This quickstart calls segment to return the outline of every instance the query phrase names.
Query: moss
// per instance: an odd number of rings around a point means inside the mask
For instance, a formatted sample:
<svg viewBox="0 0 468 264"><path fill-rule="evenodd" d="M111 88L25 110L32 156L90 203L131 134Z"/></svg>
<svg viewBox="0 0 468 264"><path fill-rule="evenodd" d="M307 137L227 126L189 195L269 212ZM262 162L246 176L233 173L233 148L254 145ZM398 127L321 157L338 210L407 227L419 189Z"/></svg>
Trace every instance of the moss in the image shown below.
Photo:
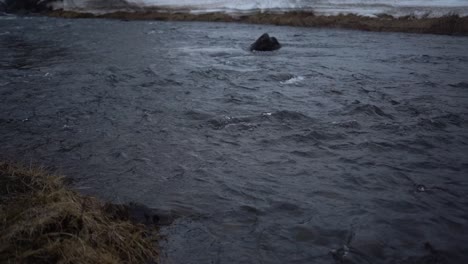
<svg viewBox="0 0 468 264"><path fill-rule="evenodd" d="M103 203L95 198L81 195L67 188L63 181L64 178L52 174L40 169L28 168L0 161L0 263L141 263L156 262L158 255L156 244L157 235L155 231L150 231L147 227L129 222L125 217L121 217L122 211L126 208Z"/></svg>

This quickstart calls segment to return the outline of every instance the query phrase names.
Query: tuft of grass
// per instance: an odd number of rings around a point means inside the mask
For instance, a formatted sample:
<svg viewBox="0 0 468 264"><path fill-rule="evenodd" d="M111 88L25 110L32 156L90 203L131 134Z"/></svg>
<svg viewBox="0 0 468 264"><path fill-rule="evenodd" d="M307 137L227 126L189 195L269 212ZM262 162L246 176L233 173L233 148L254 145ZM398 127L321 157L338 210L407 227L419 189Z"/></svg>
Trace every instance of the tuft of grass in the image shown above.
<svg viewBox="0 0 468 264"><path fill-rule="evenodd" d="M64 183L64 178L50 173L42 169L25 167L0 161L0 263L142 263L157 263L158 255L156 244L157 237L156 230L151 231L147 227L130 222L127 218L121 216L125 207L106 204L92 197L83 196L67 188Z"/></svg>

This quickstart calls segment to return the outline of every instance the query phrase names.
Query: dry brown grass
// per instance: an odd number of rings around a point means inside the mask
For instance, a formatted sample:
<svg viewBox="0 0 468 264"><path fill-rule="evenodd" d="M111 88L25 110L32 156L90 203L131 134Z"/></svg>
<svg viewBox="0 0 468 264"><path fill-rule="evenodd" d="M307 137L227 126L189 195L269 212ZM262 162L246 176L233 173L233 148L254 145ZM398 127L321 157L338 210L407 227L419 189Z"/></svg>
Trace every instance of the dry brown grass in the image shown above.
<svg viewBox="0 0 468 264"><path fill-rule="evenodd" d="M118 12L99 15L95 15L87 13L79 13L63 11L54 11L48 14L51 16L70 18L88 18L93 17L132 20L197 21L234 22L261 24L268 24L307 27L325 27L353 29L371 31L394 32L423 33L454 35L468 35L468 17L460 17L456 15L450 15L438 18L407 16L398 18L387 15L383 15L376 17L366 17L355 15L317 16L310 12L264 13L256 13L245 15L230 15L223 13L193 14L182 12L161 12L157 11L139 12Z"/></svg>
<svg viewBox="0 0 468 264"><path fill-rule="evenodd" d="M83 196L65 187L62 177L52 175L41 169L27 168L21 166L0 162L0 263L152 263L156 262L158 255L155 244L156 234L150 231L144 226L132 223L121 217L116 212L121 211L119 207L107 205L94 198Z"/></svg>

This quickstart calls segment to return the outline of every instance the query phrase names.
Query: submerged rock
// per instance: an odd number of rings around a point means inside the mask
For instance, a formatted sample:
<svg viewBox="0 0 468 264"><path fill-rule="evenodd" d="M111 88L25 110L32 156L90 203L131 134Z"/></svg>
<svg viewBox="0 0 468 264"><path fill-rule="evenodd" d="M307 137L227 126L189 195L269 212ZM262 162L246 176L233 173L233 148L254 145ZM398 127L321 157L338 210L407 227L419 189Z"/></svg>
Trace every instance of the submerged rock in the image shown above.
<svg viewBox="0 0 468 264"><path fill-rule="evenodd" d="M131 221L144 224L167 225L171 224L175 219L178 215L165 210L157 209L150 208L144 205L139 203L134 203L132 202L127 205L124 205L123 213L125 217L122 218L127 219Z"/></svg>
<svg viewBox="0 0 468 264"><path fill-rule="evenodd" d="M250 47L251 52L252 51L272 51L277 50L281 48L281 45L275 37L271 37L266 33L265 33L257 39Z"/></svg>

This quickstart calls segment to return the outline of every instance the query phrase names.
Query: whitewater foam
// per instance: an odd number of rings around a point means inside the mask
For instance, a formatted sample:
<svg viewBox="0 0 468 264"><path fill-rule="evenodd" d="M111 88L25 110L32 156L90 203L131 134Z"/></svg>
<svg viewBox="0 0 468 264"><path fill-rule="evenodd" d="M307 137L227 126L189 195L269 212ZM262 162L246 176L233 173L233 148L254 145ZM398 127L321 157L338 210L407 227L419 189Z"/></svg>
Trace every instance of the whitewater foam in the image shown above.
<svg viewBox="0 0 468 264"><path fill-rule="evenodd" d="M288 85L292 84L296 84L302 81L303 79L304 81L304 77L300 76L295 76L285 81L282 81L281 84L285 84Z"/></svg>

